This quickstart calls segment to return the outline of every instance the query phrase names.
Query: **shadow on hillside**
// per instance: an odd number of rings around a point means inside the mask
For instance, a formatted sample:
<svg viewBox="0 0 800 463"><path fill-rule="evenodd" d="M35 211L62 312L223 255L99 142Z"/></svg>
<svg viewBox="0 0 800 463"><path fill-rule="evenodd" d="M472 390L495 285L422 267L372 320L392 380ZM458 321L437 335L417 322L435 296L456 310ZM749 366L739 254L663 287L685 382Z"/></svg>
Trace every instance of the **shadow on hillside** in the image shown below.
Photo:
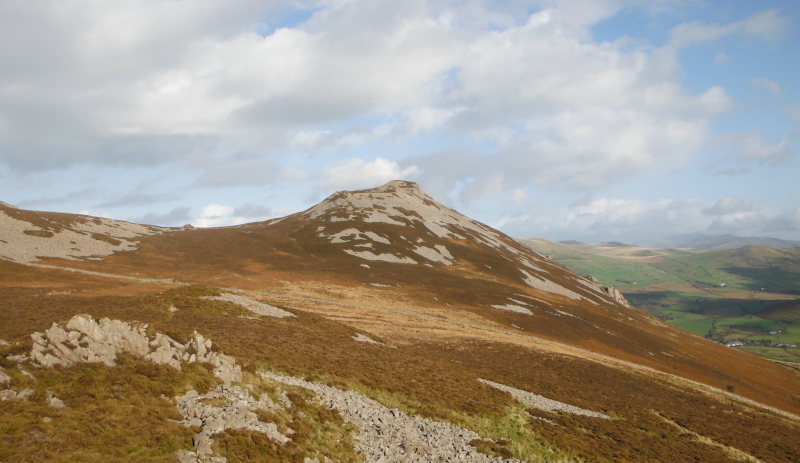
<svg viewBox="0 0 800 463"><path fill-rule="evenodd" d="M730 274L740 276L749 280L751 282L741 284L741 288L753 291L761 291L782 294L800 295L800 274L789 272L776 268L757 268L735 267L728 267L719 269Z"/></svg>

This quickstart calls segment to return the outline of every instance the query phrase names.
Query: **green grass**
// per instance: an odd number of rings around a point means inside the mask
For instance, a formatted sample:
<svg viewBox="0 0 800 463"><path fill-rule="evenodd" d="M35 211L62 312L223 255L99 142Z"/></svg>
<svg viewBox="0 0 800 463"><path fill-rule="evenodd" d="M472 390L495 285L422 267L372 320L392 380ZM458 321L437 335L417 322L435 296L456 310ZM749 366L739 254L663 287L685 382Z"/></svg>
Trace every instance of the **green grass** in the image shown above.
<svg viewBox="0 0 800 463"><path fill-rule="evenodd" d="M742 249L668 255L647 264L585 253L564 253L554 255L555 260L577 273L595 276L603 285L619 287L633 305L694 334L718 340L740 339L757 342L800 344L800 301L774 300L792 294L800 296L800 250L780 250L761 247L747 247ZM647 290L656 283L661 288L669 288L669 284L692 285L697 291L665 290ZM765 348L752 351L763 355L784 356L783 349ZM768 334L769 330L785 330L778 334Z"/></svg>
<svg viewBox="0 0 800 463"><path fill-rule="evenodd" d="M16 389L31 387L37 391L28 401L11 400L0 402L0 461L9 462L43 461L64 462L97 460L116 462L136 461L173 462L175 450L192 448L193 431L174 421L181 419L174 404L169 398L193 388L203 391L215 385L216 380L207 369L195 365L189 366L182 371L121 355L117 367L110 368L96 364L84 364L69 368L30 368L36 380L16 375L12 387ZM65 402L66 407L57 409L46 403L46 390Z"/></svg>
<svg viewBox="0 0 800 463"><path fill-rule="evenodd" d="M786 361L796 363L800 363L800 349L758 346L737 346L736 349L780 361Z"/></svg>
<svg viewBox="0 0 800 463"><path fill-rule="evenodd" d="M605 286L613 286L621 288L627 288L644 287L660 283L677 283L682 282L679 278L645 264L600 256L591 256L586 259L560 259L556 258L557 262L580 274L597 278L599 282Z"/></svg>
<svg viewBox="0 0 800 463"><path fill-rule="evenodd" d="M698 314L685 314L681 313L679 317L673 318L670 322L672 324L699 336L705 337L710 335L713 331L714 327L714 320L713 318Z"/></svg>

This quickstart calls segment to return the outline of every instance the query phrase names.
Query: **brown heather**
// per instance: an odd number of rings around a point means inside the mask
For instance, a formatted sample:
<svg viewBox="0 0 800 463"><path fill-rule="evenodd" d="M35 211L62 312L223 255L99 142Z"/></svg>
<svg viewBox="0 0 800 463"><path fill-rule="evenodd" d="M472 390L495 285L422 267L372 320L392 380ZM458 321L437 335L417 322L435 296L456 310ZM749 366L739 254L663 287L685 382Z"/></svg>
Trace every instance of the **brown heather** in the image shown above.
<svg viewBox="0 0 800 463"><path fill-rule="evenodd" d="M257 390L272 394L276 386L254 374L261 370L287 374L366 394L385 405L434 419L451 421L483 436L472 444L486 454L535 461L664 461L711 462L750 458L765 462L800 461L800 371L721 346L660 323L639 311L608 303L560 266L537 257L542 276L585 297L578 301L525 286L511 254L466 240L435 238L409 220L403 228L384 223L366 223L361 219L333 223L296 215L272 225L265 223L218 229L184 230L141 238L138 250L116 254L102 261L47 260L41 263L109 274L105 277L0 261L0 337L13 345L0 348L0 366L13 373L19 366L5 357L30 350L30 334L80 314L141 322L184 343L195 331L214 341L215 348L236 358ZM206 389L216 383L202 366L175 370L124 357L117 368L88 365L51 369L23 366L37 378L35 382L15 372L12 388L35 387L37 395L27 401L0 401L1 461L174 461L174 450L191 448L192 431L177 423L174 402L163 399L191 388ZM296 406L262 418L296 431L292 443L281 446L254 432L234 431L214 436L216 452L232 461L297 461L325 454L336 461L358 461L350 426L336 413L316 404L307 391L287 387ZM316 235L322 225L328 235L353 227L389 237L399 253L418 240L445 245L455 259L453 266L407 265L357 259ZM613 417L607 420L528 408L502 392L478 381L479 377ZM236 290L298 315L290 318L258 318L235 304L202 298ZM534 315L495 309L491 305L509 303L509 298L524 302ZM66 402L68 409L54 409L43 401L45 389ZM355 342L354 334L363 333L385 345ZM380 243L375 243L375 252L390 252Z"/></svg>

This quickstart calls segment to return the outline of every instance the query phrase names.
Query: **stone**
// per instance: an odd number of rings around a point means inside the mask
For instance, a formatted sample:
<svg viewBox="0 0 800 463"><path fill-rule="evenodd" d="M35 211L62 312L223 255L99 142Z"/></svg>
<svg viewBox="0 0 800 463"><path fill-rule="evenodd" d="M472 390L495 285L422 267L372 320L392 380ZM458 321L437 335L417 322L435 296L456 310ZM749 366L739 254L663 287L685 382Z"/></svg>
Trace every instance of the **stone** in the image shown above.
<svg viewBox="0 0 800 463"><path fill-rule="evenodd" d="M378 462L414 461L437 462L468 462L473 463L498 462L519 463L515 458L505 460L480 453L470 445L471 441L482 437L475 432L448 423L429 420L394 409L390 409L375 401L353 391L344 391L320 384L308 382L303 379L266 373L259 373L265 377L287 384L303 387L315 392L320 402L339 412L345 420L351 422L361 430L357 435L358 441L356 448L366 456L367 461Z"/></svg>
<svg viewBox="0 0 800 463"><path fill-rule="evenodd" d="M198 457L211 456L213 453L212 448L213 440L209 435L204 432L200 432L194 437L193 442L197 450Z"/></svg>
<svg viewBox="0 0 800 463"><path fill-rule="evenodd" d="M47 401L52 407L57 408L63 408L67 405L61 400L55 397L52 391L46 391L46 399Z"/></svg>
<svg viewBox="0 0 800 463"><path fill-rule="evenodd" d="M12 377L5 373L5 372L1 367L0 369L0 385L8 384L12 381Z"/></svg>
<svg viewBox="0 0 800 463"><path fill-rule="evenodd" d="M54 323L51 328L45 331L47 337L51 342L56 343L61 343L67 341L68 333L59 325Z"/></svg>
<svg viewBox="0 0 800 463"><path fill-rule="evenodd" d="M181 354L177 349L169 345L165 346L163 344L158 347L156 351L152 352L145 356L145 359L160 364L165 364L173 367L179 370L181 370L180 362Z"/></svg>
<svg viewBox="0 0 800 463"><path fill-rule="evenodd" d="M196 452L185 450L178 450L176 453L178 463L197 463L198 459L198 456Z"/></svg>
<svg viewBox="0 0 800 463"><path fill-rule="evenodd" d="M283 389L282 388L278 388L279 400L283 406L283 407L287 409L292 408L292 403L288 396L287 392Z"/></svg>

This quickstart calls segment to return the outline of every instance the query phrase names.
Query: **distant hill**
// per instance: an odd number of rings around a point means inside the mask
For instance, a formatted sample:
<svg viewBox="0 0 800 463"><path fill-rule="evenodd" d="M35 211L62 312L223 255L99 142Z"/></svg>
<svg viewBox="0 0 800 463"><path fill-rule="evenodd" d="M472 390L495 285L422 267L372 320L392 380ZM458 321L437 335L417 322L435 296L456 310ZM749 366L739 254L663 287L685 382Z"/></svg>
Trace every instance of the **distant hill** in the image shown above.
<svg viewBox="0 0 800 463"><path fill-rule="evenodd" d="M785 240L768 237L744 237L726 234L724 235L709 235L697 233L693 234L674 235L657 242L655 247L664 248L716 249L714 250L735 249L750 245L762 246L774 248L787 248L800 247L800 241Z"/></svg>
<svg viewBox="0 0 800 463"><path fill-rule="evenodd" d="M800 344L800 249L747 245L731 249L664 249L620 246L615 243L588 244L577 242L555 242L540 238L519 241L577 273L597 278L601 284L617 286L634 306L662 318L679 327L719 342L741 343L740 349L781 360L800 361L800 349L784 346Z"/></svg>

